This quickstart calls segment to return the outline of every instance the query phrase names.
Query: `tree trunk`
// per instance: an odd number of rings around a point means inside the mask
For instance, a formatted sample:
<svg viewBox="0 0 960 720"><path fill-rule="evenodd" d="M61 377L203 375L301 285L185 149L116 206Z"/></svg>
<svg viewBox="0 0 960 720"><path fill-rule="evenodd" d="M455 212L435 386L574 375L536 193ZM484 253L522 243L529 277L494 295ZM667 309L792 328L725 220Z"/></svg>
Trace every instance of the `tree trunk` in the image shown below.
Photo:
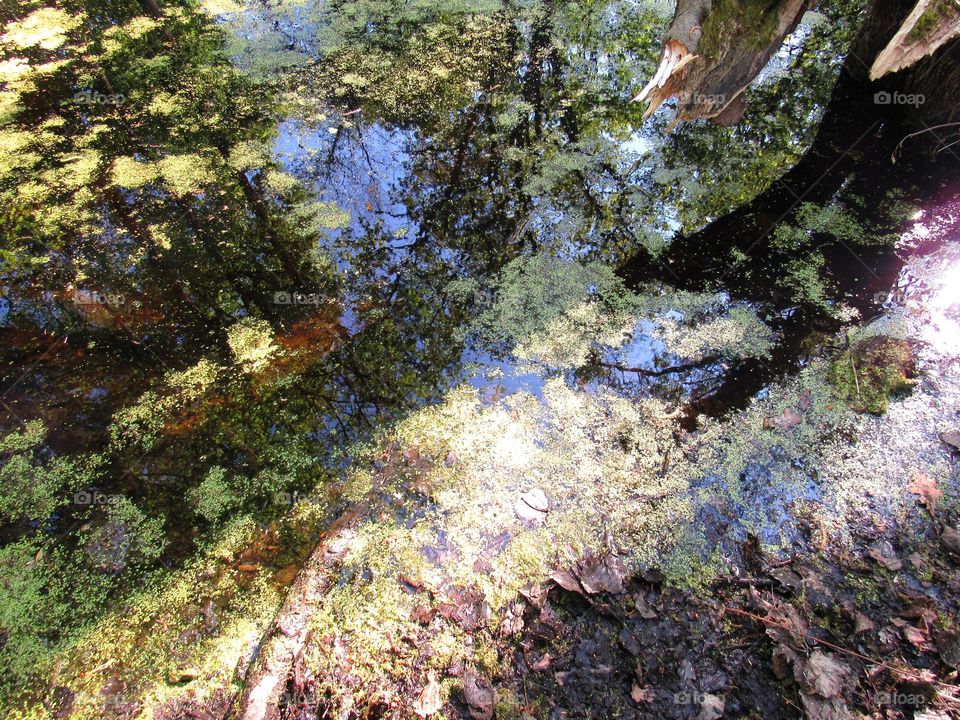
<svg viewBox="0 0 960 720"><path fill-rule="evenodd" d="M932 122L942 122L945 113L952 107L953 97L944 89L957 87L960 82L960 47L950 47L879 83L869 80L869 63L895 33L909 9L897 0L877 0L845 61L811 147L794 167L759 196L689 236L677 236L657 263L642 252L622 265L620 271L627 280L638 281L655 277L669 278L686 287L701 287L709 280L730 275L730 250L735 247L761 262L771 234L778 224L791 221L802 203L823 204L833 199L841 189L873 202L918 173L923 159L917 154L912 158L918 162L893 164L890 157L907 134ZM915 106L882 101L895 93L916 94L926 91L931 101ZM742 287L743 294L749 297L756 288Z"/></svg>

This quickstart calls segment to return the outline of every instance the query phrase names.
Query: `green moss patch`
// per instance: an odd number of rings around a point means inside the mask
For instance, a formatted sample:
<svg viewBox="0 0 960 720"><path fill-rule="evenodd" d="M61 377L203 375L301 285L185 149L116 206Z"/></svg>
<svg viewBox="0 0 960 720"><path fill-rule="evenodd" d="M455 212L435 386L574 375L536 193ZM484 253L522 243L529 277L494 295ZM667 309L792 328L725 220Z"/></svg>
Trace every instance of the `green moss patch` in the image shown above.
<svg viewBox="0 0 960 720"><path fill-rule="evenodd" d="M908 393L913 386L916 370L913 350L907 341L884 336L874 336L861 341L845 352L832 363L829 375L830 380L844 400L857 412L867 412L879 415L886 412L892 396Z"/></svg>

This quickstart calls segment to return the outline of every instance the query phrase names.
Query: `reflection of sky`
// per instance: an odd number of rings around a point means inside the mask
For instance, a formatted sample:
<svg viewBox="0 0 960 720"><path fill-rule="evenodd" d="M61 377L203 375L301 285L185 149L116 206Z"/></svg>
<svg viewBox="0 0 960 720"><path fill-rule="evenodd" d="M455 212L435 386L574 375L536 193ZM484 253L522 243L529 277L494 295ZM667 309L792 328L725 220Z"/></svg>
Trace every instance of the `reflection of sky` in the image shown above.
<svg viewBox="0 0 960 720"><path fill-rule="evenodd" d="M648 369L652 370L656 369L656 360L668 355L667 346L653 334L658 324L654 320L643 319L634 328L631 339L616 352L619 363L627 367Z"/></svg>
<svg viewBox="0 0 960 720"><path fill-rule="evenodd" d="M413 130L389 129L378 123L356 127L338 125L336 121L313 126L296 119L287 119L280 124L272 152L284 170L313 187L318 200L334 203L351 214L350 232L355 239L365 237L368 228L377 228L388 237L397 236L394 245L400 247L409 243L419 229L408 216L403 191L408 186L412 162L407 150L417 139ZM342 234L338 231L331 231L332 239Z"/></svg>
<svg viewBox="0 0 960 720"><path fill-rule="evenodd" d="M468 369L466 380L469 385L480 390L485 396L497 389L499 395L506 396L521 391L527 391L542 401L543 384L546 378L544 372L534 366L521 364L510 358L499 359L484 351L468 350L463 353L462 361Z"/></svg>
<svg viewBox="0 0 960 720"><path fill-rule="evenodd" d="M412 160L407 150L416 140L415 131L388 128L378 123L356 126L345 123L343 118L334 116L331 120L315 125L292 117L280 123L273 147L273 155L284 171L296 177L314 192L314 200L331 203L350 214L350 224L347 228L326 230L323 250L328 252L340 270L347 276L358 273L390 282L395 281L397 268L406 252L404 248L415 240L420 227L408 216L406 190L410 180ZM358 252L378 244L390 248L388 261L373 267L357 267L355 259ZM352 305L358 298L348 291L341 322L352 335L360 326Z"/></svg>

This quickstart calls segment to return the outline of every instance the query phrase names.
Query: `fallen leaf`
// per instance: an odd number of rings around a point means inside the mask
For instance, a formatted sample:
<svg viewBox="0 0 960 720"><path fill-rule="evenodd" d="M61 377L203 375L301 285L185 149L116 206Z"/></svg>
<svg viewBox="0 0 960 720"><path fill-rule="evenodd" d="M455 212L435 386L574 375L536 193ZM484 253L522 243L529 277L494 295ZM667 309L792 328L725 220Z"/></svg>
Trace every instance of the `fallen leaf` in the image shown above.
<svg viewBox="0 0 960 720"><path fill-rule="evenodd" d="M539 621L552 630L557 630L564 626L559 617L550 604L549 601L545 601L538 617Z"/></svg>
<svg viewBox="0 0 960 720"><path fill-rule="evenodd" d="M652 690L648 687L641 688L638 684L634 683L632 686L630 695L632 700L636 703L648 703L653 701L654 697Z"/></svg>
<svg viewBox="0 0 960 720"><path fill-rule="evenodd" d="M623 592L623 581L626 574L626 569L622 561L614 555L608 553L601 556L589 555L577 563L577 576L586 592L592 594L603 592L614 594L619 594Z"/></svg>
<svg viewBox="0 0 960 720"><path fill-rule="evenodd" d="M801 703L805 712L807 720L853 720L854 716L841 698L837 697L826 699L807 693L800 693Z"/></svg>
<svg viewBox="0 0 960 720"><path fill-rule="evenodd" d="M919 649L924 650L930 648L930 637L928 632L921 628L908 625L903 628L904 638L913 645Z"/></svg>
<svg viewBox="0 0 960 720"><path fill-rule="evenodd" d="M424 625L428 625L435 615L436 611L428 606L421 604L414 606L409 618L414 622Z"/></svg>
<svg viewBox="0 0 960 720"><path fill-rule="evenodd" d="M850 673L851 668L831 654L818 650L814 650L804 667L802 674L802 683L806 689L824 698L830 698L838 695L843 688L847 677Z"/></svg>
<svg viewBox="0 0 960 720"><path fill-rule="evenodd" d="M414 712L421 717L428 717L438 712L443 704L441 696L441 687L437 681L435 672L430 671L428 675L428 681L413 705Z"/></svg>
<svg viewBox="0 0 960 720"><path fill-rule="evenodd" d="M753 603L766 611L767 617L771 622L767 624L766 633L774 642L804 646L808 626L794 605L782 601L774 595L769 595L769 599L765 599L751 587L748 592Z"/></svg>
<svg viewBox="0 0 960 720"><path fill-rule="evenodd" d="M909 492L920 496L919 501L924 505L931 515L934 515L936 503L943 495L942 491L938 488L936 480L920 472L915 472L908 488Z"/></svg>
<svg viewBox="0 0 960 720"><path fill-rule="evenodd" d="M517 601L508 606L503 614L504 616L500 627L500 631L503 636L508 637L515 635L522 631L524 626L523 613L523 606L522 602Z"/></svg>
<svg viewBox="0 0 960 720"><path fill-rule="evenodd" d="M579 582L570 570L556 569L549 575L549 579L553 581L558 585L568 591L583 594L583 589Z"/></svg>
<svg viewBox="0 0 960 720"><path fill-rule="evenodd" d="M920 619L928 625L934 624L937 620L937 613L925 602L926 598L918 598L919 601L914 603L897 613L901 618L915 618Z"/></svg>
<svg viewBox="0 0 960 720"><path fill-rule="evenodd" d="M801 424L803 419L801 415L792 408L787 407L780 416L774 417L765 417L763 423L763 427L767 429L774 429L787 430Z"/></svg>
<svg viewBox="0 0 960 720"><path fill-rule="evenodd" d="M637 593L633 597L635 606L638 612L643 619L653 619L657 617L657 611L647 602L642 594Z"/></svg>
<svg viewBox="0 0 960 720"><path fill-rule="evenodd" d="M521 496L521 500L535 510L545 513L549 511L550 507L548 498L541 488L535 488Z"/></svg>
<svg viewBox="0 0 960 720"><path fill-rule="evenodd" d="M490 613L489 605L483 592L476 588L462 588L452 587L447 592L450 602L441 603L438 609L440 615L456 623L464 630L471 631L476 629L488 620Z"/></svg>
<svg viewBox="0 0 960 720"><path fill-rule="evenodd" d="M541 609L549 591L549 587L538 584L538 583L529 582L518 590L531 604L534 608Z"/></svg>
<svg viewBox="0 0 960 720"><path fill-rule="evenodd" d="M791 667L798 660L798 655L790 648L787 645L781 644L774 649L772 657L772 670L777 679L782 680L786 679L791 673Z"/></svg>
<svg viewBox="0 0 960 720"><path fill-rule="evenodd" d="M537 524L543 521L549 508L549 504L543 491L538 489L534 489L517 499L514 507L516 515L527 523Z"/></svg>
<svg viewBox="0 0 960 720"><path fill-rule="evenodd" d="M855 625L854 633L857 634L870 631L875 628L875 623L862 613L856 612Z"/></svg>
<svg viewBox="0 0 960 720"><path fill-rule="evenodd" d="M895 572L902 568L902 563L896 555L889 542L883 542L871 548L867 553L879 564L890 571Z"/></svg>
<svg viewBox="0 0 960 720"><path fill-rule="evenodd" d="M552 657L549 652L546 652L542 658L538 661L530 665L531 670L536 671L541 671L545 670L549 668L552 662Z"/></svg>
<svg viewBox="0 0 960 720"><path fill-rule="evenodd" d="M415 593L423 587L423 583L419 580L402 573L398 575L398 581L403 589L407 592L413 594Z"/></svg>
<svg viewBox="0 0 960 720"><path fill-rule="evenodd" d="M781 568L774 568L769 571L769 575L779 582L783 586L788 589L796 592L803 588L803 580L798 574L786 567Z"/></svg>

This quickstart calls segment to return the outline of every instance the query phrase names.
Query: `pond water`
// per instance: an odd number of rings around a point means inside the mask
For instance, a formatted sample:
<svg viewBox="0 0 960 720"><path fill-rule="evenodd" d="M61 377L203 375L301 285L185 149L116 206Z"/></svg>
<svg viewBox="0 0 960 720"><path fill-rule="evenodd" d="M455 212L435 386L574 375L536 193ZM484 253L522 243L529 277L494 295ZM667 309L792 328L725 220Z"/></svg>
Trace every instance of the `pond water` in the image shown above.
<svg viewBox="0 0 960 720"><path fill-rule="evenodd" d="M691 431L702 414L722 417L804 366L814 343L852 319L880 312L908 251L869 242L855 252L830 241L786 247L755 260L765 270L749 277L731 268L731 246L691 248L673 244L766 190L811 144L853 23L832 5L810 14L749 90L745 118L736 128L690 122L670 132L671 106L646 121L633 97L654 71L671 6L626 0L589 3L212 2L150 14L117 2L90 2L70 13L55 9L11 35L1 60L3 253L0 257L0 435L5 436L4 493L21 493L1 509L5 562L25 564L28 553L54 554L66 569L98 562L103 578L82 589L92 608L103 608L153 573L184 566L214 536L226 513L243 513L270 524L284 511L273 499L339 481L351 449L465 381L492 404L523 389L541 400L545 381L556 376L588 393L610 387L625 398L654 396L677 408ZM748 500L771 509L773 538L794 493L766 489ZM850 220L809 209L810 228ZM60 631L51 628L37 643L57 643ZM900 201L914 201L919 191L906 187ZM116 503L76 500L100 494Z"/></svg>

